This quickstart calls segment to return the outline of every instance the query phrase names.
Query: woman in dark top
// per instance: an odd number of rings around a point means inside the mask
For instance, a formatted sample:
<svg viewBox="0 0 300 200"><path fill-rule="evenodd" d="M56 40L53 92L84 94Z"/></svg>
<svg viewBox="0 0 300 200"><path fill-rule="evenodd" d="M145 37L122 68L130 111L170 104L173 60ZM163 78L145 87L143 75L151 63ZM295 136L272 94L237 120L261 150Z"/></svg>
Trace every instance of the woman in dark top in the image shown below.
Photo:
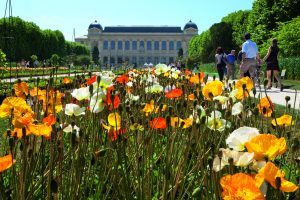
<svg viewBox="0 0 300 200"><path fill-rule="evenodd" d="M281 89L281 91L283 87L282 86L279 74L279 66L278 62L279 50L276 37L272 41L272 45L269 47L267 55L264 57L263 61L265 61L267 66L267 77L268 81L267 88L270 89L271 89L272 85L272 71L274 76L277 79L279 86Z"/></svg>
<svg viewBox="0 0 300 200"><path fill-rule="evenodd" d="M216 66L218 73L220 82L221 81L223 81L224 76L226 68L226 64L225 59L226 55L225 55L223 50L222 47L218 47L216 50L215 59Z"/></svg>

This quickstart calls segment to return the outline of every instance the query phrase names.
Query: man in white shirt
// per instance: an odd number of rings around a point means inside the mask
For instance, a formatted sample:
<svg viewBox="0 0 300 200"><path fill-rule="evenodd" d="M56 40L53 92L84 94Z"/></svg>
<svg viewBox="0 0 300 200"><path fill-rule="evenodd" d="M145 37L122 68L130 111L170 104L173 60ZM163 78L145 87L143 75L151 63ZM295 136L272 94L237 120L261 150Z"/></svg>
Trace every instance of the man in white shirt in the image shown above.
<svg viewBox="0 0 300 200"><path fill-rule="evenodd" d="M242 63L240 67L240 76L243 77L245 72L249 71L251 78L255 78L256 68L258 63L260 63L260 60L258 48L255 42L253 42L250 38L250 33L246 33L244 36L244 37L246 41L243 43L242 48Z"/></svg>

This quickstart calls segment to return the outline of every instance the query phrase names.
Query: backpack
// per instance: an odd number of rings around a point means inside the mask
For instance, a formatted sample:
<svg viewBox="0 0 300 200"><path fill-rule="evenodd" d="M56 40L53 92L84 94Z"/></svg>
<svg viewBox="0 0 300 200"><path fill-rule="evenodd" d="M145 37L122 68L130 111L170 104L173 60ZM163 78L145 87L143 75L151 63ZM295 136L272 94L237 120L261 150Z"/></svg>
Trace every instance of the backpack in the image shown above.
<svg viewBox="0 0 300 200"><path fill-rule="evenodd" d="M225 58L223 54L222 56L220 65L223 67L227 66L226 65L226 56Z"/></svg>

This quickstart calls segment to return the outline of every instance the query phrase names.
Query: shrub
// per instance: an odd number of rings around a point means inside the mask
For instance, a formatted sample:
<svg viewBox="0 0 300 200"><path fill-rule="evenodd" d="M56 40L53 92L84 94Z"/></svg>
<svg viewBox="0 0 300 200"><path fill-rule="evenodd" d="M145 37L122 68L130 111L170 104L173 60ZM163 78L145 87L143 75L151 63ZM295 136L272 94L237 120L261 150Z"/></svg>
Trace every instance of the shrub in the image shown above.
<svg viewBox="0 0 300 200"><path fill-rule="evenodd" d="M292 57L290 58L281 58L279 61L280 69L286 69L286 78L289 79L296 80L300 80L300 58L298 57Z"/></svg>

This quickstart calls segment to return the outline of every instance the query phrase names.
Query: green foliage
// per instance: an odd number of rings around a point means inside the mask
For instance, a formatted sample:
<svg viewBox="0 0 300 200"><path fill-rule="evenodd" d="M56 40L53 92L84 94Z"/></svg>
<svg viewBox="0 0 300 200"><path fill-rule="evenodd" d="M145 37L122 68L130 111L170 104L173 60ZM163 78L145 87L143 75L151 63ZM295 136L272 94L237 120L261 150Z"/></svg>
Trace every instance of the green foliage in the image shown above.
<svg viewBox="0 0 300 200"><path fill-rule="evenodd" d="M286 69L286 79L299 80L300 80L300 57L293 57L289 58L282 58L279 60L279 64L281 69Z"/></svg>
<svg viewBox="0 0 300 200"><path fill-rule="evenodd" d="M249 30L253 35L253 40L257 42L259 45L263 43L267 40L272 36L272 31L276 30L280 24L280 22L284 22L289 21L295 17L300 16L300 1L294 0L282 0L278 1L274 0L257 0L253 2L253 7L249 16Z"/></svg>
<svg viewBox="0 0 300 200"><path fill-rule="evenodd" d="M77 56L77 57L74 64L77 65L89 65L91 61L91 60L90 56L84 55L79 55L81 56Z"/></svg>
<svg viewBox="0 0 300 200"><path fill-rule="evenodd" d="M0 48L0 67L6 67L7 64L6 59L6 55Z"/></svg>
<svg viewBox="0 0 300 200"><path fill-rule="evenodd" d="M99 64L99 50L97 46L94 46L92 53L92 59L95 64Z"/></svg>
<svg viewBox="0 0 300 200"><path fill-rule="evenodd" d="M39 58L35 55L33 55L30 57L33 62L37 60Z"/></svg>
<svg viewBox="0 0 300 200"><path fill-rule="evenodd" d="M299 38L300 32L300 17L297 17L279 27L278 31L274 33L274 35L278 40L279 46L281 51L280 52L284 57L291 56L300 56L300 36Z"/></svg>
<svg viewBox="0 0 300 200"><path fill-rule="evenodd" d="M50 59L53 65L54 66L58 66L60 58L57 54L53 54Z"/></svg>
<svg viewBox="0 0 300 200"><path fill-rule="evenodd" d="M233 12L222 18L222 22L226 22L227 23L231 26L232 30L232 48L236 50L241 49L241 45L244 41L244 39L243 37L245 32L247 32L248 21L248 17L250 13L250 10L244 10L246 11L240 10L239 11Z"/></svg>
<svg viewBox="0 0 300 200"><path fill-rule="evenodd" d="M65 46L65 54L68 55L90 55L90 51L88 47L82 44L75 42L66 41Z"/></svg>

